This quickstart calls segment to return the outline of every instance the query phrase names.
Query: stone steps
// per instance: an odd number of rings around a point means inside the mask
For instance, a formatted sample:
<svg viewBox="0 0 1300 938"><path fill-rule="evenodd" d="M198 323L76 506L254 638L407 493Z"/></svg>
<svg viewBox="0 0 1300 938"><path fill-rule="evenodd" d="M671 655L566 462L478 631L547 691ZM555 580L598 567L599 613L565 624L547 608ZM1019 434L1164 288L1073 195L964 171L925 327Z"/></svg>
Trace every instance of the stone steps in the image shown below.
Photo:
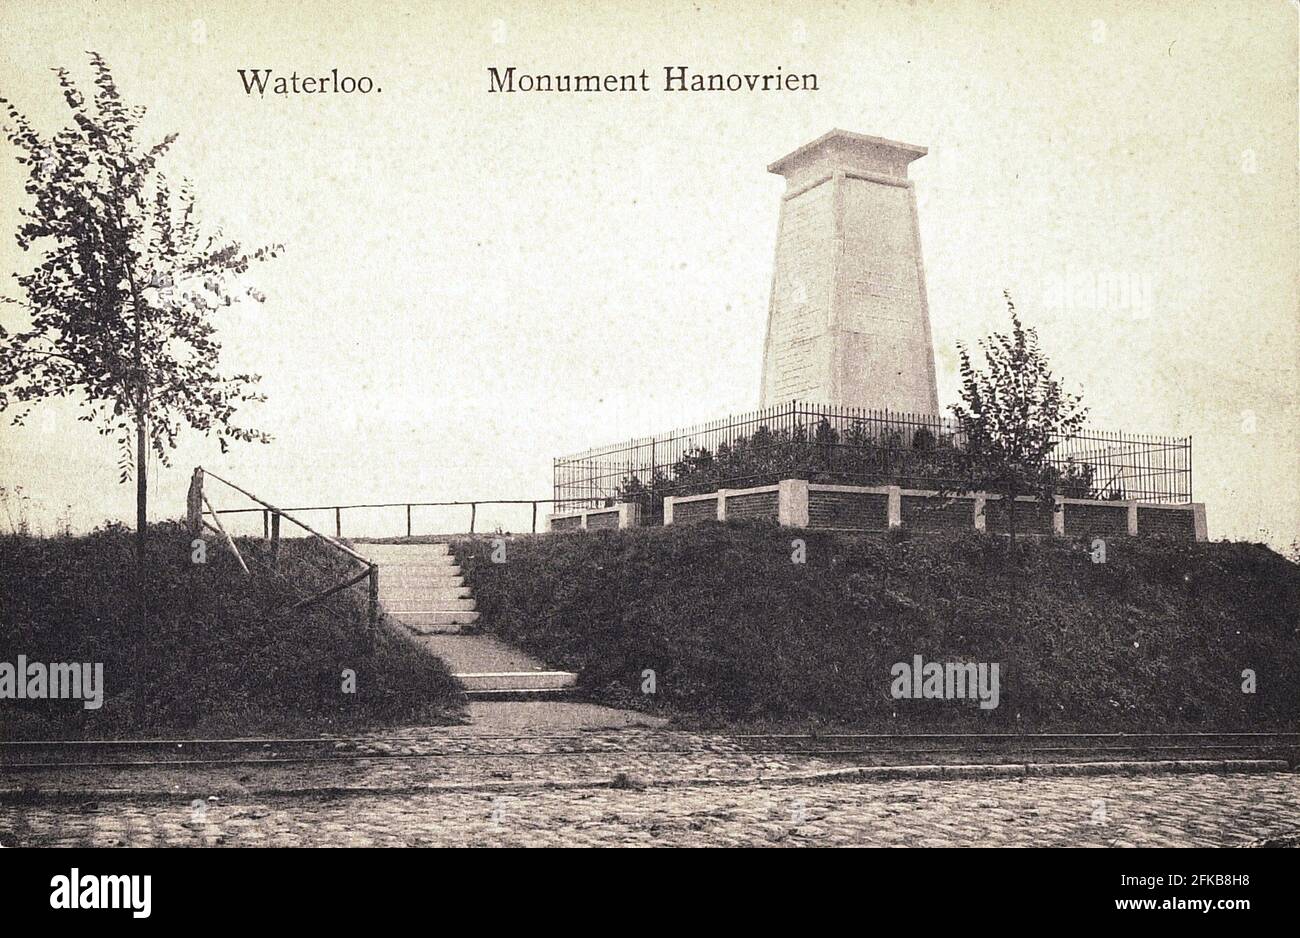
<svg viewBox="0 0 1300 938"><path fill-rule="evenodd" d="M421 635L454 634L471 630L479 617L469 587L465 585L461 569L446 543L433 544L361 544L359 550L379 565L379 600L390 617Z"/></svg>
<svg viewBox="0 0 1300 938"><path fill-rule="evenodd" d="M524 700L564 697L572 693L578 679L575 673L545 670L545 664L494 638L480 633L479 616L471 589L465 585L461 569L446 544L360 544L361 552L380 565L378 598L389 616L412 632L420 643L447 663L468 697L475 699Z"/></svg>

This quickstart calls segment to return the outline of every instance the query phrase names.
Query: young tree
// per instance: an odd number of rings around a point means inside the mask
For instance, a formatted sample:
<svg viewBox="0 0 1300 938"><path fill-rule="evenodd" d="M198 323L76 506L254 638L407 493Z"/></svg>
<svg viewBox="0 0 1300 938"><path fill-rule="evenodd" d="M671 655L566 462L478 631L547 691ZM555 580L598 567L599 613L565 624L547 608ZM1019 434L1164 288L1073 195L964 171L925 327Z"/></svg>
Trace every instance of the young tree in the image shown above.
<svg viewBox="0 0 1300 938"><path fill-rule="evenodd" d="M1014 546L1016 496L1035 495L1041 504L1053 503L1061 478L1049 458L1060 442L1079 431L1088 413L1077 396L1066 394L1052 372L1044 353L1039 349L1037 331L1023 326L1008 292L1003 291L1013 327L1010 335L995 333L978 343L987 367L977 370L965 345L958 343L962 379L961 402L951 407L965 438L965 479L956 486L956 492L986 491L999 494L1006 500L1010 537Z"/></svg>
<svg viewBox="0 0 1300 938"><path fill-rule="evenodd" d="M137 490L137 563L143 578L147 498L146 459L151 448L164 466L183 426L218 436L223 453L231 440L269 442L267 435L234 422L240 403L265 399L254 390L259 375L219 373L220 344L214 337L213 313L243 296L263 301L256 291L237 284L252 263L277 255L279 244L249 251L217 230L207 237L200 232L192 189L183 179L173 183L158 166L176 138L175 133L150 146L138 141L145 108L125 106L108 67L98 53L89 53L96 88L88 98L63 68L54 70L72 122L52 136L44 137L10 101L0 96L6 138L19 149L18 162L29 167L25 189L33 204L23 208L17 241L22 250L40 254L34 270L16 277L24 299L0 298L25 309L27 324L11 333L0 326L0 410L10 409L19 425L32 403L48 397L76 396L85 411L78 419L96 424L102 436L115 435L120 451L121 484L134 474Z"/></svg>

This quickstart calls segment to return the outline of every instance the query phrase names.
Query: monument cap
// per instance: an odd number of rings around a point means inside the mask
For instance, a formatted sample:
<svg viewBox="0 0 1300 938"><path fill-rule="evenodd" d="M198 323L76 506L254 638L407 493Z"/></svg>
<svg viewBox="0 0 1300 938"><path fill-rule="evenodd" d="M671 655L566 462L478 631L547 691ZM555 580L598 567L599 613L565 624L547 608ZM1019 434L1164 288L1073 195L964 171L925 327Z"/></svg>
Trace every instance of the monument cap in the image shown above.
<svg viewBox="0 0 1300 938"><path fill-rule="evenodd" d="M824 172L863 172L880 174L906 179L908 163L927 154L927 148L888 139L834 129L785 155L768 166L768 172L785 176L793 182L796 177L805 177L809 169L817 168Z"/></svg>

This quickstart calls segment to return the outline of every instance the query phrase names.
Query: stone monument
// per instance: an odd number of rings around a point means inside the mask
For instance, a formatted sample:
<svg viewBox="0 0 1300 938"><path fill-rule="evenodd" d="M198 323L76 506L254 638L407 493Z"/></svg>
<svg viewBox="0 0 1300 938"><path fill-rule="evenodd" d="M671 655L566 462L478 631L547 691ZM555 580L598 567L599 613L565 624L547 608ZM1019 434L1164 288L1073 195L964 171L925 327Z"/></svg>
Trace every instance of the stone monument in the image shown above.
<svg viewBox="0 0 1300 938"><path fill-rule="evenodd" d="M938 414L934 358L920 247L914 184L907 176L908 164L926 154L926 148L834 129L767 167L787 180L780 213L766 340L760 405L765 408L796 400L850 407L923 414Z"/></svg>

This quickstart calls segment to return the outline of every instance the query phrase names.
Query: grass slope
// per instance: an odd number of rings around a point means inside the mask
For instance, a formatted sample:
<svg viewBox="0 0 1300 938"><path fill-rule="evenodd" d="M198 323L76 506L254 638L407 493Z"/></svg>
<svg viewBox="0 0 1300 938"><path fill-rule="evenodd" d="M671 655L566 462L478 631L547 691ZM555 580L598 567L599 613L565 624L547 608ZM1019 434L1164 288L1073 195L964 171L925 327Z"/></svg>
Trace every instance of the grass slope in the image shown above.
<svg viewBox="0 0 1300 938"><path fill-rule="evenodd" d="M1094 564L1083 542L1051 539L1024 542L1013 559L1004 540L978 535L882 539L804 530L807 563L792 563L792 532L768 525L730 523L517 537L506 541L506 563L493 563L491 539L462 539L453 543L487 626L557 667L575 670L587 692L610 703L668 711L698 723L772 722L902 729L1087 729L1245 728L1294 726L1300 713L1300 568L1259 544L1179 543L1148 538L1112 540L1105 564ZM969 701L892 699L890 667L918 655L929 661L999 662L1001 698L997 709L980 710ZM1257 674L1257 694L1242 693L1244 668ZM655 671L656 694L641 693L646 669Z"/></svg>
<svg viewBox="0 0 1300 938"><path fill-rule="evenodd" d="M372 640L365 639L364 591L359 587L285 616L267 615L341 578L347 568L337 553L312 540L283 541L281 575L272 574L267 544L258 539L237 540L255 575L246 578L225 546L208 537L206 564L191 564L191 537L175 524L151 528L147 624L142 628L135 613L133 534L117 526L77 538L0 537L0 660L14 665L20 653L30 662L103 662L105 698L100 710L85 710L77 700L0 700L0 736L7 738L64 735L147 737L162 733L227 734L278 732L314 734L415 719L444 722L461 703L460 692L442 663L384 623ZM342 693L344 668L356 672L356 693Z"/></svg>

